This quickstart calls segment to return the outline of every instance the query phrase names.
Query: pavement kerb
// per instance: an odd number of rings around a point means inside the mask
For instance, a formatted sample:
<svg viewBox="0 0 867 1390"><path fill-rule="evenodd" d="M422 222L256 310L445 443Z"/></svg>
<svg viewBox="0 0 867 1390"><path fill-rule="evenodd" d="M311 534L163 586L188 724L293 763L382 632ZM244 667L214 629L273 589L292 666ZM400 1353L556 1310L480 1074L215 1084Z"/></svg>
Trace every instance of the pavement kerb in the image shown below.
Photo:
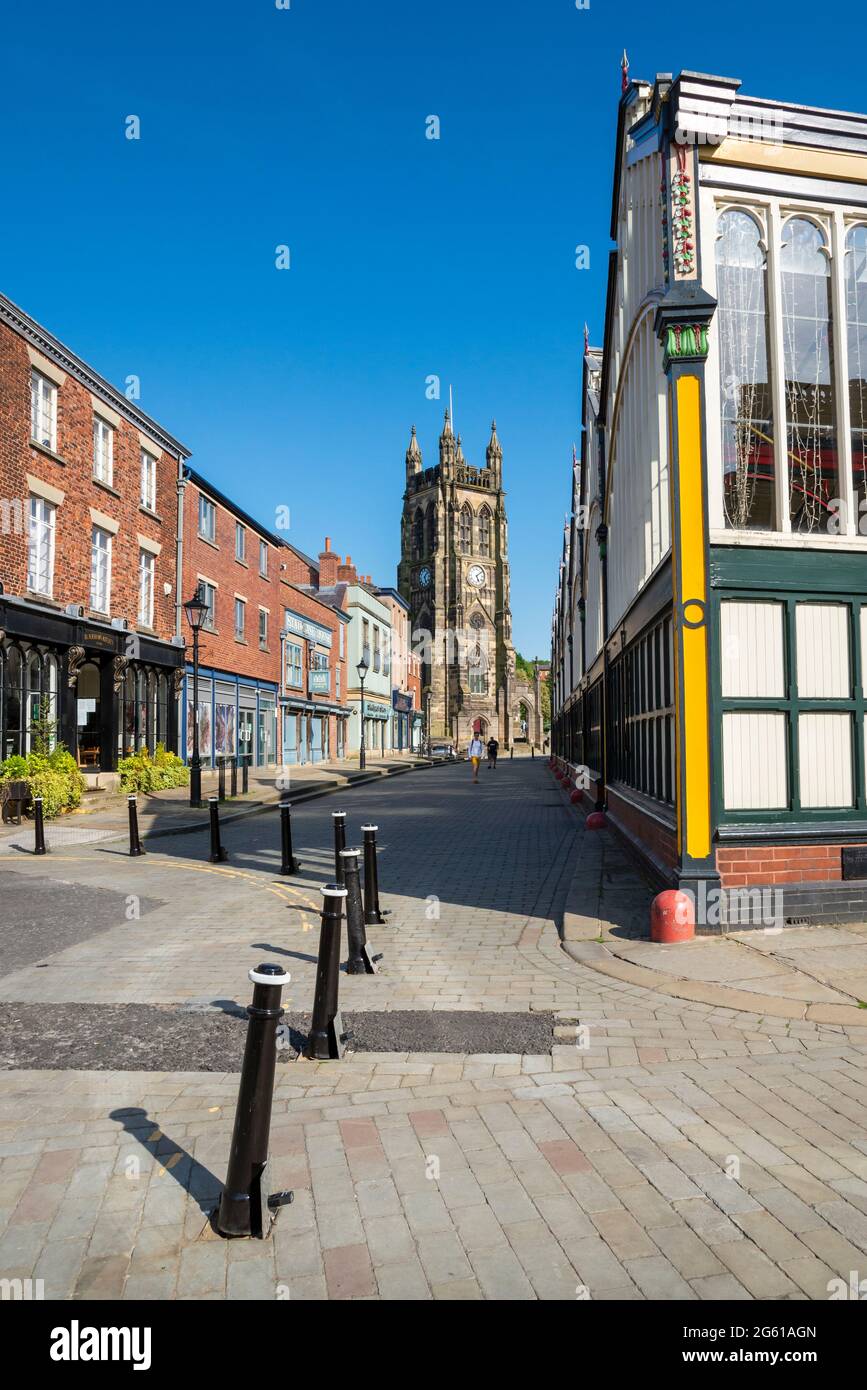
<svg viewBox="0 0 867 1390"><path fill-rule="evenodd" d="M773 1017L835 1025L867 1027L867 1011L854 1005L797 1001L706 982L695 982L620 960L598 939L604 928L598 909L601 895L605 840L611 830L585 831L580 834L577 856L563 914L561 949L576 962L603 975L679 999ZM564 793L564 803L570 804Z"/></svg>
<svg viewBox="0 0 867 1390"><path fill-rule="evenodd" d="M422 771L440 764L422 763L416 765L367 773L340 781L336 779L292 796L291 800L293 807L299 803L338 792L350 790L357 786L412 772ZM220 827L277 809L280 804L280 797L267 801L257 801L229 814L220 814ZM194 833L208 828L208 819L144 832L141 836L142 840L151 840L162 837ZM127 838L127 831L119 829L116 834L107 835L100 843L113 843Z"/></svg>

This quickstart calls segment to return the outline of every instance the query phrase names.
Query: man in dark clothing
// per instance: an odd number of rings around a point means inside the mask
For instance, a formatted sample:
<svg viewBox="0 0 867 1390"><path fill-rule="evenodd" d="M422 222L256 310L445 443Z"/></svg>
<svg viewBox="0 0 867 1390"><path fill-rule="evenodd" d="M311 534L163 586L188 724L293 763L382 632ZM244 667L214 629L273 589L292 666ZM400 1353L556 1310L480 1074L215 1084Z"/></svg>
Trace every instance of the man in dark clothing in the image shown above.
<svg viewBox="0 0 867 1390"><path fill-rule="evenodd" d="M495 737L491 737L487 744L487 750L489 762L488 764L489 770L496 767L499 744Z"/></svg>

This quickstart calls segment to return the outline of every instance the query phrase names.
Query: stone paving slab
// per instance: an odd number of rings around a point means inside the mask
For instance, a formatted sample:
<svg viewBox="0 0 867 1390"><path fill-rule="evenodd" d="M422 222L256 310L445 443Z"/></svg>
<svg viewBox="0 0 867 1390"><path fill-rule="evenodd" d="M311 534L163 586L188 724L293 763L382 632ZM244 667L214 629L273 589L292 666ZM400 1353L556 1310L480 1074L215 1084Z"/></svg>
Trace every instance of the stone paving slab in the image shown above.
<svg viewBox="0 0 867 1390"><path fill-rule="evenodd" d="M9 1072L0 1077L0 1278L42 1278L46 1299L556 1299L827 1299L831 1280L863 1267L867 1252L867 1137L863 1126L867 1048L840 1041L815 1051L724 1059L612 1064L606 1055L593 1071L557 1072L566 1055L478 1058L410 1053L390 1060L364 1053L342 1063L298 1063L278 1074L271 1135L273 1181L296 1192L266 1242L223 1241L209 1224L225 1172L238 1080L236 1073Z"/></svg>

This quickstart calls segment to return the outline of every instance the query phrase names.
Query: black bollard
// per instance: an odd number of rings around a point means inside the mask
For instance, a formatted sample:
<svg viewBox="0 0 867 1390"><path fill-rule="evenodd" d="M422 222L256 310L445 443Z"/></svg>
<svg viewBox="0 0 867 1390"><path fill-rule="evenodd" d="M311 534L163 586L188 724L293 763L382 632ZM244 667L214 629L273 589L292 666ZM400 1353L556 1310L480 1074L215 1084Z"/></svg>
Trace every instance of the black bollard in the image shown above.
<svg viewBox="0 0 867 1390"><path fill-rule="evenodd" d="M230 793L233 798L237 796L237 757L233 757L231 761L231 770Z"/></svg>
<svg viewBox="0 0 867 1390"><path fill-rule="evenodd" d="M334 833L335 880L341 887L345 884L344 876L344 868L341 855L346 846L345 834L346 820L346 812L332 812Z"/></svg>
<svg viewBox="0 0 867 1390"><path fill-rule="evenodd" d="M510 759L513 759L514 755L514 749L513 745L510 749Z"/></svg>
<svg viewBox="0 0 867 1390"><path fill-rule="evenodd" d="M47 853L44 834L43 799L40 795L33 798L34 814L34 830L35 834L34 855L43 855Z"/></svg>
<svg viewBox="0 0 867 1390"><path fill-rule="evenodd" d="M310 1032L306 1050L307 1057L314 1060L340 1059L345 1051L344 1045L350 1035L344 1031L338 1003L342 903L347 894L346 889L339 884L329 884L322 887L323 901L315 990Z"/></svg>
<svg viewBox="0 0 867 1390"><path fill-rule="evenodd" d="M296 874L300 871L300 864L293 854L290 813L291 813L291 803L283 800L280 804L281 856L281 877Z"/></svg>
<svg viewBox="0 0 867 1390"><path fill-rule="evenodd" d="M220 801L225 800L226 792L226 779L225 774L226 770L225 759L221 756L218 760L218 798Z"/></svg>
<svg viewBox="0 0 867 1390"><path fill-rule="evenodd" d="M248 757L245 755L242 768L242 794L247 795L249 788L249 764Z"/></svg>
<svg viewBox="0 0 867 1390"><path fill-rule="evenodd" d="M145 853L140 840L137 817L137 798L135 794L130 794L128 798L129 824L129 840L130 844L129 855L133 857L141 856Z"/></svg>
<svg viewBox="0 0 867 1390"><path fill-rule="evenodd" d="M531 745L531 760L535 760L535 745Z"/></svg>
<svg viewBox="0 0 867 1390"><path fill-rule="evenodd" d="M221 845L219 821L218 797L211 795L208 799L210 812L210 853L209 858L211 863L222 863L228 861L228 851Z"/></svg>
<svg viewBox="0 0 867 1390"><path fill-rule="evenodd" d="M381 954L371 955L366 937L359 866L361 852L357 849L345 849L341 855L344 863L345 883L347 892L346 911L348 954L346 969L348 974L378 974L377 962L383 958Z"/></svg>
<svg viewBox="0 0 867 1390"><path fill-rule="evenodd" d="M229 1237L266 1237L280 1207L292 1201L293 1193L286 1191L270 1194L268 1176L268 1148L276 1059L277 1024L284 1011L281 1005L281 988L291 978L279 964L268 962L248 972L254 987L252 1004L247 1009L249 1021L226 1182L222 1195L216 1224L220 1234Z"/></svg>
<svg viewBox="0 0 867 1390"><path fill-rule="evenodd" d="M376 837L377 825L366 825L362 827L364 835L364 925L383 925L385 914L381 911L379 901Z"/></svg>

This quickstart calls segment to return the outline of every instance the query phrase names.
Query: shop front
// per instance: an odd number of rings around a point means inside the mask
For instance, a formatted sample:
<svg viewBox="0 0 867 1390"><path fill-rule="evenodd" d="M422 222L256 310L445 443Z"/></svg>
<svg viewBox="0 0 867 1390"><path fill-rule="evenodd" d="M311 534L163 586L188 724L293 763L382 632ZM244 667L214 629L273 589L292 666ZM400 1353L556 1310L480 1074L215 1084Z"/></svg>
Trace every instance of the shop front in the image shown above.
<svg viewBox="0 0 867 1390"><path fill-rule="evenodd" d="M64 743L85 772L113 772L119 759L146 748L152 754L158 743L173 749L177 739L177 693L182 675L183 647L146 637L120 626L98 623L17 601L0 599L0 759L29 753L38 737Z"/></svg>
<svg viewBox="0 0 867 1390"><path fill-rule="evenodd" d="M198 713L199 751L203 766L215 766L218 758L238 756L252 766L266 767L275 765L277 760L277 687L272 684L206 668L200 668L198 680ZM188 667L184 681L183 702L183 718L186 731L185 761L191 761L193 746L193 668Z"/></svg>
<svg viewBox="0 0 867 1390"><path fill-rule="evenodd" d="M282 736L282 761L285 766L305 765L343 757L345 746L345 722L348 712L340 706L320 703L291 696L285 696L280 699Z"/></svg>
<svg viewBox="0 0 867 1390"><path fill-rule="evenodd" d="M396 751L407 751L411 746L411 738L413 715L413 697L411 693L394 689L392 695L393 716L392 721L392 748Z"/></svg>
<svg viewBox="0 0 867 1390"><path fill-rule="evenodd" d="M392 711L390 705L365 698L363 705L364 738L367 755L384 755L390 748L389 728Z"/></svg>

